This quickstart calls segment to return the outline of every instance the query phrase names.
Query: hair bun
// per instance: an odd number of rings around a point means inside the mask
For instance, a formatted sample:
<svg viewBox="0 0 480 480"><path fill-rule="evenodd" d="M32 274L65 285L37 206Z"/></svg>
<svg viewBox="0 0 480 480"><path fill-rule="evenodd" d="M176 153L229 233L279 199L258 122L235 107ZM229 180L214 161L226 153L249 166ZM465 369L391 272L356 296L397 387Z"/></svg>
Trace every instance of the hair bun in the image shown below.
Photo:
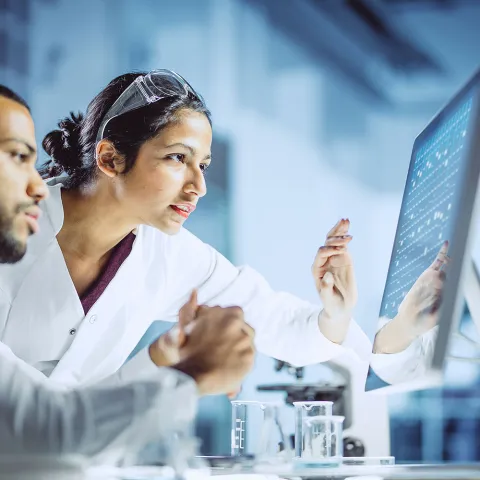
<svg viewBox="0 0 480 480"><path fill-rule="evenodd" d="M69 117L65 118L58 123L59 129L53 131L46 135L42 143L44 149L51 159L53 165L51 165L56 174L62 173L58 170L71 174L82 165L82 149L80 143L80 136L84 118L82 114L75 115L72 111Z"/></svg>

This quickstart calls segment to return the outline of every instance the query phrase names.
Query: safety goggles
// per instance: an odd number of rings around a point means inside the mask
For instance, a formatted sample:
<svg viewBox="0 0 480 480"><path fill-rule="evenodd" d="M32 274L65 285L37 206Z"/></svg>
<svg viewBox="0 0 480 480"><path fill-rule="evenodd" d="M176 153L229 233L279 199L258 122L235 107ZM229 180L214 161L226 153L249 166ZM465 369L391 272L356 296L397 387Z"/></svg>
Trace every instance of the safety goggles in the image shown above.
<svg viewBox="0 0 480 480"><path fill-rule="evenodd" d="M186 98L189 94L199 98L199 96L184 78L178 74L170 70L163 69L153 71L144 76L140 76L135 79L119 97L107 112L99 128L97 135L96 142L102 140L108 122L114 118L126 113L148 105L167 97L177 96L181 92Z"/></svg>

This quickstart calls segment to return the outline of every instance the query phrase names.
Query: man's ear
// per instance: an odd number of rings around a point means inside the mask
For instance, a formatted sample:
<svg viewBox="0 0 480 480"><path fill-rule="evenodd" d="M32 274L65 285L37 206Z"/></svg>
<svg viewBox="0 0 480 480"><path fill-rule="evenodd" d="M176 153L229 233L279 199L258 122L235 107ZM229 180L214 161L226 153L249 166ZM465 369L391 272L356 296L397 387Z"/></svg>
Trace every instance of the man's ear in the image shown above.
<svg viewBox="0 0 480 480"><path fill-rule="evenodd" d="M107 140L102 140L97 144L96 151L96 162L99 170L109 177L113 178L118 174L123 172L125 168L125 161L124 156L119 154L112 143Z"/></svg>

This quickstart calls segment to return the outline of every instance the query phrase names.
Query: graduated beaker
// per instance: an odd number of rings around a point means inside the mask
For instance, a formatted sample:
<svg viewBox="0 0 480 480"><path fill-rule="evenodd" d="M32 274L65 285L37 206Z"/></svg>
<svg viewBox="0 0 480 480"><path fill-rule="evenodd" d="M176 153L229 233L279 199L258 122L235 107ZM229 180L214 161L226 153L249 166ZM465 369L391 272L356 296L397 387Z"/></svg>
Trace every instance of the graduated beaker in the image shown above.
<svg viewBox="0 0 480 480"><path fill-rule="evenodd" d="M310 467L323 466L331 467L340 465L342 463L343 451L343 428L344 416L318 416L316 417L305 417L303 421L303 439L302 448L299 456L295 458L295 461Z"/></svg>
<svg viewBox="0 0 480 480"><path fill-rule="evenodd" d="M285 438L279 418L279 408L282 404L275 402L247 401L232 401L231 455L236 456L241 456L254 455L258 461L266 460L281 459L284 454L286 446Z"/></svg>
<svg viewBox="0 0 480 480"><path fill-rule="evenodd" d="M331 416L333 411L333 402L329 401L305 401L303 402L293 402L295 409L295 456L300 457L303 446L304 438L302 431L304 419L309 417L326 416Z"/></svg>

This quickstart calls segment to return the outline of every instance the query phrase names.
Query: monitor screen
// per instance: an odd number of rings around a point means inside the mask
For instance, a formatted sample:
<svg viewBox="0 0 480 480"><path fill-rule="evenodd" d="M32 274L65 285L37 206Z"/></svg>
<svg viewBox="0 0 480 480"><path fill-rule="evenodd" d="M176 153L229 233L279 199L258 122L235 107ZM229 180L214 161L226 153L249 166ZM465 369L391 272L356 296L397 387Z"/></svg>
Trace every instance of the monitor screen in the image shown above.
<svg viewBox="0 0 480 480"><path fill-rule="evenodd" d="M451 264L450 253L458 218L462 215L465 185L469 173L472 133L475 127L476 87L462 92L431 122L415 141L405 188L385 287L380 309L366 389L370 390L399 383L420 379L430 368L438 332L438 323L442 306L443 290Z"/></svg>

